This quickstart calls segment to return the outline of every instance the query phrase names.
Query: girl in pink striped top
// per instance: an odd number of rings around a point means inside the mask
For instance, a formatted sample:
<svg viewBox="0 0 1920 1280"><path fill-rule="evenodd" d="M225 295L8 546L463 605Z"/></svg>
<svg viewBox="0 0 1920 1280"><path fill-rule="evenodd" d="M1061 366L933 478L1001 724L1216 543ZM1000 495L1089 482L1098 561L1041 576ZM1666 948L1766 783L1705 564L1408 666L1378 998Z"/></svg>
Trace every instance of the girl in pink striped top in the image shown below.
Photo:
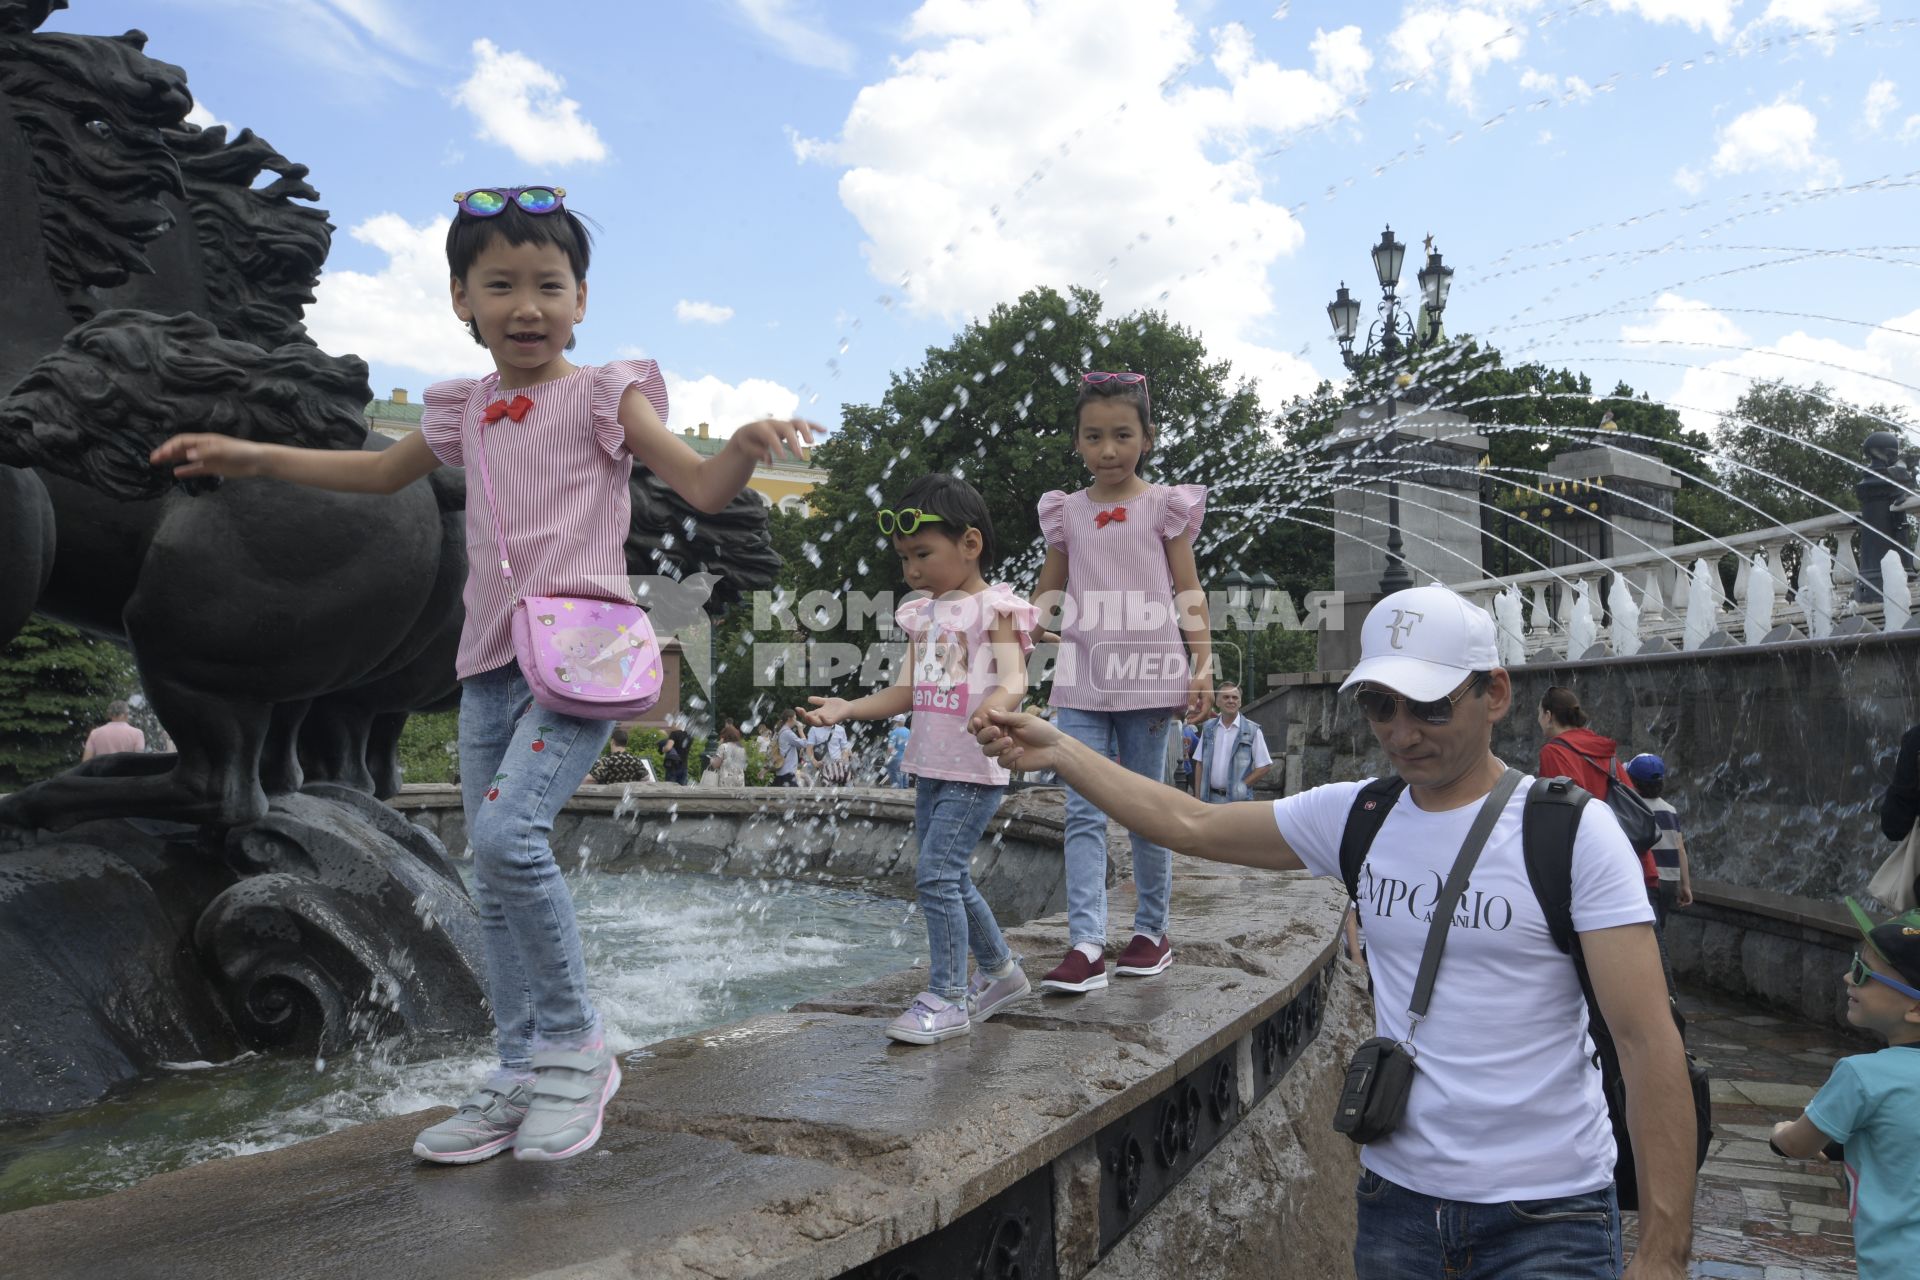
<svg viewBox="0 0 1920 1280"><path fill-rule="evenodd" d="M590 236L554 187L462 191L447 241L452 311L493 359L494 373L436 384L427 391L421 431L383 452L306 450L203 434L176 435L153 452L154 464L175 464L176 476L259 476L348 492L393 494L442 465L463 466L484 446L520 592L529 595L623 595L629 476L636 457L702 511L717 511L745 486L755 466L812 440L811 423L767 420L739 427L720 454L704 459L666 430L666 388L652 360L577 367L566 358L586 309ZM459 743L466 827L474 861L474 896L483 928L488 997L496 1020L500 1067L447 1119L417 1136L414 1154L437 1163L473 1163L512 1148L520 1160L558 1160L592 1147L620 1075L588 993L574 907L548 842L556 814L591 769L611 731L611 722L576 719L536 707L513 656L507 591L482 490L469 485L466 515L469 572L456 672L462 683Z"/></svg>
<svg viewBox="0 0 1920 1280"><path fill-rule="evenodd" d="M1095 479L1079 492L1048 491L1037 504L1046 551L1035 600L1044 610L1059 602L1061 639L1050 698L1059 729L1145 776L1164 782L1167 736L1182 714L1197 719L1211 700L1210 630L1192 546L1204 513L1204 486L1152 484L1138 473L1155 440L1145 375L1091 372L1084 375L1076 407L1075 448ZM1106 816L1069 787L1065 847L1070 947L1063 961L1042 979L1042 988L1076 994L1106 986ZM1166 928L1171 877L1171 851L1134 834L1132 844L1137 903L1131 940L1116 961L1121 975L1150 976L1164 971L1173 960Z"/></svg>

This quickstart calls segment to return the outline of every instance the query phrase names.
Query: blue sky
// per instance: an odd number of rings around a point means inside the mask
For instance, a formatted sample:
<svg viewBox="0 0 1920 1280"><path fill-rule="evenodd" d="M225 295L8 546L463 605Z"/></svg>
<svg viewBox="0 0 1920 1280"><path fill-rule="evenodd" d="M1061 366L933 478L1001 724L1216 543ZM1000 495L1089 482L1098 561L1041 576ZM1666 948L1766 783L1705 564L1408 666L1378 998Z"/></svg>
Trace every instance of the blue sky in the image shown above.
<svg viewBox="0 0 1920 1280"><path fill-rule="evenodd" d="M1498 0L1341 3L1211 0L718 0L697 4L459 0L76 0L48 29L106 34L145 29L151 54L187 67L202 120L249 126L311 172L339 231L310 326L326 348L365 356L380 393L486 367L447 308L440 231L459 187L548 180L602 226L579 359L646 352L669 373L675 427L797 410L833 426L842 402L868 402L968 318L1037 284L1098 286L1114 310L1161 305L1259 382L1270 404L1341 371L1324 308L1341 279L1373 300L1368 248L1387 221L1409 242L1408 291L1427 233L1456 268L1448 327L1669 398L1705 426L1755 377L1822 378L1848 397L1920 407L1920 97L1920 28L1907 5L1863 0Z"/></svg>

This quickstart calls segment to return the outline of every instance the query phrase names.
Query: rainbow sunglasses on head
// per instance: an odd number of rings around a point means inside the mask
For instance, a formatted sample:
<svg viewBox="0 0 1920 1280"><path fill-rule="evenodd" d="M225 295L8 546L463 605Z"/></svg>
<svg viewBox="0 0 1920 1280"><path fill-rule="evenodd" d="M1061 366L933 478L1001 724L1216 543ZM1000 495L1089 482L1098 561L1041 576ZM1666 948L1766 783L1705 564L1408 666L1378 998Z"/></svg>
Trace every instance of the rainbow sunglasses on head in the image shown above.
<svg viewBox="0 0 1920 1280"><path fill-rule="evenodd" d="M481 188L455 193L454 198L461 211L477 218L487 218L499 215L511 204L517 205L523 212L533 215L543 215L562 209L566 193L565 188L546 186Z"/></svg>

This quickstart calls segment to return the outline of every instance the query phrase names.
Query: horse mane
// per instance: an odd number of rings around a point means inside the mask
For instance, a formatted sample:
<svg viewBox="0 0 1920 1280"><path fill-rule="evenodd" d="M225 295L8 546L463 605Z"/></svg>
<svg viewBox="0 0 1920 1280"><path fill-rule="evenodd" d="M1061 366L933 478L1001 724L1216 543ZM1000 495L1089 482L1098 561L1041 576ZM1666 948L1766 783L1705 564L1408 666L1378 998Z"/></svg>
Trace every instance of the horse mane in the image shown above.
<svg viewBox="0 0 1920 1280"><path fill-rule="evenodd" d="M74 328L56 351L36 363L0 403L0 464L39 467L124 501L161 497L175 482L169 471L151 466L147 456L161 441L181 431L199 431L307 448L358 449L365 441L364 407L371 397L366 363L355 357L334 357L307 343L290 343L271 350L222 337L210 320L190 313L167 316L136 310L110 310ZM195 492L212 486L188 481Z"/></svg>
<svg viewBox="0 0 1920 1280"><path fill-rule="evenodd" d="M318 193L306 180L308 167L287 160L250 129L243 129L228 143L224 125L205 129L189 125L161 131L179 163L192 216L202 278L209 297L210 315L222 334L269 347L308 340L302 319L328 254L333 230L325 211L294 201L318 199ZM280 177L257 189L254 181L267 170Z"/></svg>
<svg viewBox="0 0 1920 1280"><path fill-rule="evenodd" d="M0 91L28 149L49 269L74 319L84 319L96 309L87 289L117 287L135 273L152 272L140 244L168 226L158 196L181 191L178 166L158 142L157 129L181 123L192 105L183 69L145 56L146 36L137 30L112 38L20 30L28 20L43 20L52 7L48 0L0 0Z"/></svg>

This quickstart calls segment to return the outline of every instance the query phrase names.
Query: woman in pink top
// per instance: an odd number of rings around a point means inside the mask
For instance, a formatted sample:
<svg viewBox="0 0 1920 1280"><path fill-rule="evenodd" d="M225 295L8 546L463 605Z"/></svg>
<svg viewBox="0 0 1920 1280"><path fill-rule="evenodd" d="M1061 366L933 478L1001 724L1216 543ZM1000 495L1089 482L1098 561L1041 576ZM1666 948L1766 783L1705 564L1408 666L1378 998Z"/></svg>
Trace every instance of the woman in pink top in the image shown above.
<svg viewBox="0 0 1920 1280"><path fill-rule="evenodd" d="M522 595L626 595L623 547L629 523L628 478L636 457L702 511L717 511L745 486L755 466L812 439L810 423L768 420L737 429L722 452L705 460L665 429L666 389L652 360L577 367L566 358L586 309L590 237L556 187L478 189L461 193L447 240L452 310L493 359L494 373L431 386L420 432L381 452L302 450L203 433L176 436L153 451L154 464L176 464L176 476L259 476L348 492L394 493L442 465L464 466L483 444ZM592 1147L620 1075L588 993L574 906L547 841L558 809L584 779L610 734L612 723L563 716L534 706L511 644L508 594L482 489L469 485L466 512L469 569L456 671L462 682L459 737L466 826L474 861L476 902L484 930L488 996L497 1026L500 1067L446 1120L419 1134L414 1154L437 1163L473 1163L511 1148L520 1160L558 1160Z"/></svg>
<svg viewBox="0 0 1920 1280"><path fill-rule="evenodd" d="M988 584L981 571L995 560L993 532L985 502L970 484L947 474L931 474L915 482L900 499L900 508L880 511L881 530L892 537L907 583L919 594L898 609L897 622L910 638L906 661L894 685L856 700L812 697L808 723L831 726L850 719L883 720L912 709L904 771L916 777L917 891L929 938L929 986L886 1029L886 1036L908 1043L930 1044L968 1033L973 1019L984 1019L1031 989L989 908L969 876L970 861L988 822L997 811L1009 780L1008 770L984 755L974 737L990 708L1015 710L1026 688L1024 660L1038 612L1004 583ZM968 949L976 959L975 976L967 980Z"/></svg>
<svg viewBox="0 0 1920 1280"><path fill-rule="evenodd" d="M1075 448L1095 479L1078 493L1048 492L1038 501L1038 517L1047 549L1035 596L1044 609L1061 599L1061 638L1050 699L1059 729L1142 775L1163 782L1168 734L1181 713L1196 719L1211 701L1210 629L1192 546L1202 520L1206 490L1201 485L1153 485L1138 474L1154 440L1148 387L1141 373L1084 373L1076 408ZM1107 819L1093 804L1069 787L1065 847L1070 949L1041 983L1048 990L1081 993L1105 986ZM1171 877L1171 852L1135 834L1132 845L1137 904L1131 939L1116 961L1121 975L1148 976L1163 972L1173 961L1166 929Z"/></svg>

